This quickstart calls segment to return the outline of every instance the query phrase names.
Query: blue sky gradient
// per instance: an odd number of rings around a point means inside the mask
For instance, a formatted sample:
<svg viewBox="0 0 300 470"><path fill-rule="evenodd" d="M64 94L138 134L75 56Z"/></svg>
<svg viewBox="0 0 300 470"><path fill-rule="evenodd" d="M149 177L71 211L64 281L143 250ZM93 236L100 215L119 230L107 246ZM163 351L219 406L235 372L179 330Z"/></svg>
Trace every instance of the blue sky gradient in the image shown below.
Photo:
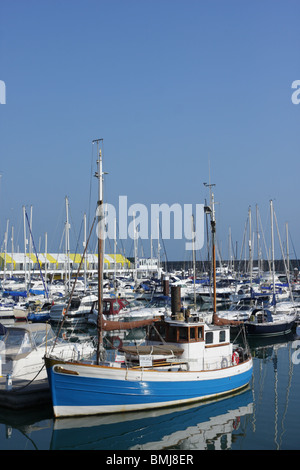
<svg viewBox="0 0 300 470"><path fill-rule="evenodd" d="M285 222L289 223L291 257L300 257L299 228L299 192L300 106L292 103L292 81L300 79L299 60L300 32L299 28L300 4L298 0L85 0L0 0L0 79L6 83L6 105L0 105L0 238L2 247L7 220L14 226L15 247L24 250L22 206L33 207L33 232L36 245L44 246L44 232L48 233L48 252L63 249L62 239L65 217L65 196L69 197L71 218L71 242L74 250L80 238L78 251L82 251L81 229L84 212L93 213L97 196L96 180L91 176L96 168L96 152L91 140L103 137L103 166L108 174L105 178L105 200L117 207L120 194L128 196L128 204L140 203L148 206L157 203L202 204L210 196L203 182L214 182L218 238L223 259L228 257L228 235L230 226L234 245L240 254L249 205L253 215L252 227L255 231L255 208L258 204L268 248L270 244L269 200L273 199L283 245L285 241ZM191 252L185 252L185 240L164 240L168 260L190 260ZM132 240L121 243L128 256L132 256ZM144 255L150 256L150 242L143 240ZM196 259L206 259L204 248ZM281 256L278 240L275 255Z"/></svg>

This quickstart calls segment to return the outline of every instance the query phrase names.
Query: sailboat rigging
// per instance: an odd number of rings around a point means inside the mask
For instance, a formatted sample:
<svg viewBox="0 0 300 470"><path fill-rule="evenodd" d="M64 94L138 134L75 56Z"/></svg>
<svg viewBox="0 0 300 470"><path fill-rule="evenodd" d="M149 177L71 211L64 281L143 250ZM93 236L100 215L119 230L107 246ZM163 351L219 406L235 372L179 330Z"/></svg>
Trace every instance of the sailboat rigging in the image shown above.
<svg viewBox="0 0 300 470"><path fill-rule="evenodd" d="M48 300L49 295L48 293L48 289L43 276L42 274L41 267L39 260L37 251L35 245L32 233L31 226L32 224L29 222L27 212L25 208L25 214L29 229L30 233L30 238L32 242L35 252L41 276L45 291L45 293Z"/></svg>
<svg viewBox="0 0 300 470"><path fill-rule="evenodd" d="M273 297L272 301L273 307L273 313L268 309L260 308L254 309L250 317L250 319L246 320L244 324L248 335L269 336L287 334L295 327L297 317L295 313L285 313L279 314L276 310L276 298L275 275L275 267L274 244L273 221L274 214L273 207L273 202L271 199L270 204L271 226L271 245L272 267L272 279Z"/></svg>
<svg viewBox="0 0 300 470"><path fill-rule="evenodd" d="M96 218L94 218L91 228L87 243L85 244L85 248L79 264L76 276L74 280L71 292L69 297L68 302L66 309L64 309L64 312L60 326L57 333L56 340L59 336L65 320L67 316L71 303L74 291L76 286L76 282L78 278L82 266L83 260L84 260L86 256L86 252L88 247L90 238L93 230ZM53 347L55 346L56 342L55 342Z"/></svg>

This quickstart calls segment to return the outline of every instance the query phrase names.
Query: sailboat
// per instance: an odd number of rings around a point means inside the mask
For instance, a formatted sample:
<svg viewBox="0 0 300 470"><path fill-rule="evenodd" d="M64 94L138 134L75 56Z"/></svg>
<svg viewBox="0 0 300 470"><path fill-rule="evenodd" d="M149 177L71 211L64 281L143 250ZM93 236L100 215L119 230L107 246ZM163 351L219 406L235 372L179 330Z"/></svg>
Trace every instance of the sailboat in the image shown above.
<svg viewBox="0 0 300 470"><path fill-rule="evenodd" d="M273 298L272 302L275 309L271 312L271 309L263 308L253 310L249 319L244 322L247 335L264 336L270 336L290 333L296 324L297 319L297 315L293 313L276 313L275 271L274 252L273 220L273 200L270 201L271 223L271 238L272 260L273 292Z"/></svg>
<svg viewBox="0 0 300 470"><path fill-rule="evenodd" d="M183 315L179 304L176 313L157 322L151 327L144 345L123 348L124 360L119 362L106 360L105 353L102 344L102 295L103 237L98 235L98 279L100 280L98 290L98 341L96 361L65 361L57 359L48 354L44 358L50 386L54 414L56 418L144 410L193 403L198 401L220 397L242 389L248 385L252 376L253 364L249 348L235 348L230 341L230 328L207 324L195 315ZM97 175L99 182L98 219L100 230L103 228L102 157L100 149L97 162L98 168ZM212 219L212 228L215 232L215 221Z"/></svg>

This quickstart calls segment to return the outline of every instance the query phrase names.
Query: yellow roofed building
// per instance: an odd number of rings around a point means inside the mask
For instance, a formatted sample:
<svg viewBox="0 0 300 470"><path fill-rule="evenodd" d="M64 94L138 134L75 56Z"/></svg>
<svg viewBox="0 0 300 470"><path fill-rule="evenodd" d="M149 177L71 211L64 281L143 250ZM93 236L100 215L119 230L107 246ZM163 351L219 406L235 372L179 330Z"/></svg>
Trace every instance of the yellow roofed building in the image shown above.
<svg viewBox="0 0 300 470"><path fill-rule="evenodd" d="M66 269L68 265L73 272L78 270L82 259L82 264L81 269L84 270L84 266L85 264L81 254L70 253L68 257L65 253L41 253L37 256L33 254L15 253L0 253L0 272L16 273L24 273L25 270L38 271L41 269L54 273L67 270ZM130 269L130 262L127 258L120 254L104 254L104 271L116 270L125 270ZM97 271L98 267L98 258L97 254L86 254L86 268L88 272Z"/></svg>

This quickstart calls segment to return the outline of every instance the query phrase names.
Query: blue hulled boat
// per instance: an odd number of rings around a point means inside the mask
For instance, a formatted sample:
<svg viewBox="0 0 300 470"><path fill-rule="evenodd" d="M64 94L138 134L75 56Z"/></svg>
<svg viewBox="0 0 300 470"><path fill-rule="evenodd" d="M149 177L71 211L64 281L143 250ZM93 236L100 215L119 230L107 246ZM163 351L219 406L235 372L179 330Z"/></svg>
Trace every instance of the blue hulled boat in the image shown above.
<svg viewBox="0 0 300 470"><path fill-rule="evenodd" d="M123 348L120 352L124 355L117 360L108 357L102 346L103 331L107 325L102 316L102 293L101 284L103 276L102 268L103 250L103 225L104 221L102 189L102 161L101 149L99 153L97 174L99 181L99 198L97 208L99 234L98 243L99 260L98 265L98 343L95 362L83 362L61 361L50 354L44 357L50 386L54 415L58 417L112 413L151 409L190 403L226 395L241 389L249 384L252 376L253 365L249 348L234 348L230 340L230 328L206 324L197 316L183 316L181 312L180 295L178 304L173 302L172 316L163 318L158 322L154 321L149 331L144 345ZM212 231L214 236L215 229L214 209L212 215ZM213 242L214 278L215 283L215 248ZM214 297L214 308L217 301Z"/></svg>
<svg viewBox="0 0 300 470"><path fill-rule="evenodd" d="M124 355L120 363L103 359L100 364L64 361L60 361L50 356L44 357L51 390L54 413L56 417L109 413L157 408L195 402L200 400L222 396L245 387L250 381L252 374L252 359L248 350L240 348L234 349L230 339L230 327L219 327L201 322L195 317L184 319L179 317L155 322L148 338L143 346L129 346L121 351Z"/></svg>

